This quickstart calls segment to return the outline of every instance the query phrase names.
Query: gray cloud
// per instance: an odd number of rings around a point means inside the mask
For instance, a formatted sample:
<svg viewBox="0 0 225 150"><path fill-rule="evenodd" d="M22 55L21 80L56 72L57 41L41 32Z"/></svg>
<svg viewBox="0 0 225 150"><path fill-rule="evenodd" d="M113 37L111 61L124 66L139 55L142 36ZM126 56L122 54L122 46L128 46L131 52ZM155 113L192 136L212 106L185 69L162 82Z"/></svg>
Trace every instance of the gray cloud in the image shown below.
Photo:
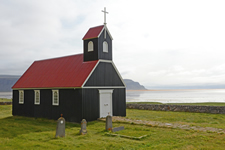
<svg viewBox="0 0 225 150"><path fill-rule="evenodd" d="M141 0L137 1L131 0L128 7L127 2L118 0L112 1L97 0L93 1L66 0L62 1L58 0L40 0L36 1L32 0L2 0L0 3L0 74L12 74L21 75L29 66L33 61L37 60L68 55L82 53L82 38L88 29L90 27L99 25L103 23L103 13L100 11L106 6L109 13L107 16L108 27L114 39L113 44L113 59L118 69L124 78L129 78L138 81L145 86L158 85L173 85L219 84L225 81L225 47L224 43L225 39L225 21L223 20L225 12L224 8L225 4L223 0L214 2L200 0L196 1L192 0L186 2L173 0L169 1L164 0L154 1Z"/></svg>

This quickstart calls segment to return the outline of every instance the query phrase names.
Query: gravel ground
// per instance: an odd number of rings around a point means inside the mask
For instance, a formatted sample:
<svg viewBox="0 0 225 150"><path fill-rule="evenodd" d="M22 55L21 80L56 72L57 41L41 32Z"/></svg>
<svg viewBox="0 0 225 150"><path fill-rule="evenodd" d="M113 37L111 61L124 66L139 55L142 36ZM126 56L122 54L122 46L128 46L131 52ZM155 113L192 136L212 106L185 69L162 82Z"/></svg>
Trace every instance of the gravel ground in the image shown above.
<svg viewBox="0 0 225 150"><path fill-rule="evenodd" d="M141 124L151 126L160 127L173 128L177 128L187 130L193 130L207 132L208 132L225 133L225 130L223 129L209 127L205 127L193 126L186 125L175 123L166 123L155 121L138 120L135 120L127 118L115 116L113 116L112 119L113 122L122 122L126 123ZM100 120L105 121L105 118L101 118Z"/></svg>

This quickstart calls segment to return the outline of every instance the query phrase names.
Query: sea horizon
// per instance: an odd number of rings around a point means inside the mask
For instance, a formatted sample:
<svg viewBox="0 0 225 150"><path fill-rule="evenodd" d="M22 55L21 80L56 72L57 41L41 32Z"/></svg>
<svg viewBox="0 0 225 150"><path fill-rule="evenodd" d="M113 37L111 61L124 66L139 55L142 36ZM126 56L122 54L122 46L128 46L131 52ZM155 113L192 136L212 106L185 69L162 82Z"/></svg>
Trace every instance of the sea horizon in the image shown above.
<svg viewBox="0 0 225 150"><path fill-rule="evenodd" d="M126 102L152 102L171 103L189 103L208 102L221 102L225 103L225 89L148 89L144 90L126 90ZM11 99L12 97L12 92L0 92L0 98L6 98Z"/></svg>
<svg viewBox="0 0 225 150"><path fill-rule="evenodd" d="M211 102L225 102L225 89L159 89L155 90L127 90L126 93L126 102L151 102L170 103L192 103Z"/></svg>

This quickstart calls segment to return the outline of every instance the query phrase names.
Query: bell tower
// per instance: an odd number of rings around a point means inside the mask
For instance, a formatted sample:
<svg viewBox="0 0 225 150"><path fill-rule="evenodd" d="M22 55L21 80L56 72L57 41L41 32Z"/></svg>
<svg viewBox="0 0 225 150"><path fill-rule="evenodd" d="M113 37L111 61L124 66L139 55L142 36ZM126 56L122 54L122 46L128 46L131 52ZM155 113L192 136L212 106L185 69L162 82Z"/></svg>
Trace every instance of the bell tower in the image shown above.
<svg viewBox="0 0 225 150"><path fill-rule="evenodd" d="M101 59L106 60L112 60L112 41L113 39L106 25L106 12L106 8L104 8L104 17L104 25L102 25L90 28L87 32L83 38L83 60L84 62L89 61L97 60Z"/></svg>

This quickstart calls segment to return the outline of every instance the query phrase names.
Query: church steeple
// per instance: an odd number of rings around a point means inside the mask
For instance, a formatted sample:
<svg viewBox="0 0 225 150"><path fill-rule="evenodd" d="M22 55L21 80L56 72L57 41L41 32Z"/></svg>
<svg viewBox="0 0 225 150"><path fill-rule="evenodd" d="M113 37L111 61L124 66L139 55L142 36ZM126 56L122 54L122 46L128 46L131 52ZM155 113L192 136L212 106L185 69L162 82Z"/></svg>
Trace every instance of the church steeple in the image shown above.
<svg viewBox="0 0 225 150"><path fill-rule="evenodd" d="M106 25L106 12L106 8L104 8L104 17L104 25L99 26L90 28L83 38L83 51L84 57L83 61L90 61L102 59L107 60L112 60L112 41L113 39Z"/></svg>

